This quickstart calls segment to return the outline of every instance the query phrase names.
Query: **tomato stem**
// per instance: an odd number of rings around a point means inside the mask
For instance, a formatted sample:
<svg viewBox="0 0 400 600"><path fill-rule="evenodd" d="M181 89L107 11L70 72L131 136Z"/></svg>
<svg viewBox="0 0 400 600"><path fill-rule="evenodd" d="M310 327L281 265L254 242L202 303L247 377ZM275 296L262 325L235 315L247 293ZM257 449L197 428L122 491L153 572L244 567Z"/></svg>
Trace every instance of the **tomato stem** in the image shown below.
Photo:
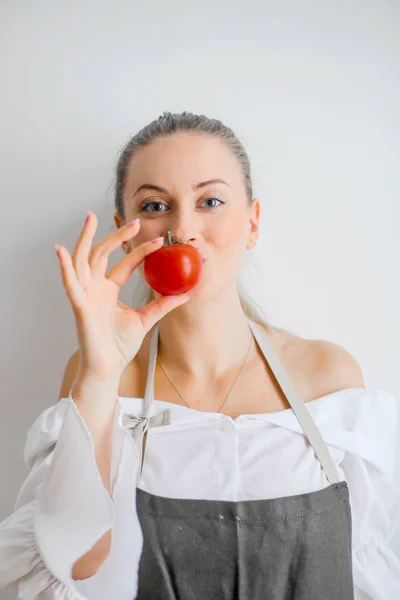
<svg viewBox="0 0 400 600"><path fill-rule="evenodd" d="M171 229L167 234L167 240L165 245L180 245L184 243L183 241L179 241L173 238Z"/></svg>

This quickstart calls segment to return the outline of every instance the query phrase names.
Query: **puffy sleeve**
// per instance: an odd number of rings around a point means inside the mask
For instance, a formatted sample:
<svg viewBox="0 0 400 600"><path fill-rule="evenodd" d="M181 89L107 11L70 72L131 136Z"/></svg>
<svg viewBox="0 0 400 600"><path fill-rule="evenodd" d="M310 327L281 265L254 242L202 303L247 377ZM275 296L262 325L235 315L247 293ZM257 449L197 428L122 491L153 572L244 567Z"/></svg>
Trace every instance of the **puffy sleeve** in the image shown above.
<svg viewBox="0 0 400 600"><path fill-rule="evenodd" d="M19 492L13 513L0 524L0 587L23 600L39 599L44 600L101 600L105 599L132 600L137 594L137 574L143 541L142 533L136 511L136 495L135 476L138 465L138 452L129 432L122 425L121 408L117 400L115 412L112 447L111 496L104 486L96 463L92 438L70 394L43 412L29 430L23 455L29 473ZM85 580L73 580L71 575L74 562L91 549L98 539L112 527L112 548L107 558L95 575Z"/></svg>
<svg viewBox="0 0 400 600"><path fill-rule="evenodd" d="M352 518L353 575L355 590L355 600L394 600L400 598L400 488L395 481L395 464L398 415L397 403L393 395L384 390L365 395L358 404L350 402L347 417L340 435L339 446L346 450L341 465L349 488Z"/></svg>

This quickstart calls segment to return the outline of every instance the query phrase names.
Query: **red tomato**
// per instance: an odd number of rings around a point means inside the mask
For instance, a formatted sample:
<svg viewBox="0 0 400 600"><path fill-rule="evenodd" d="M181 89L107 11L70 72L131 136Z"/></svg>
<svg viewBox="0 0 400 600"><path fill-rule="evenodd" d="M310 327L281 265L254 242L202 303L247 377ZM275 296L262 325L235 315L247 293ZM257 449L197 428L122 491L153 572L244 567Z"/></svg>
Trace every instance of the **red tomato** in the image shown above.
<svg viewBox="0 0 400 600"><path fill-rule="evenodd" d="M168 233L168 240L166 244L158 250L147 256L144 263L144 273L147 282L152 289L163 296L174 295L185 293L192 289L198 282L200 278L202 267L202 258L198 250L189 244L182 242L171 241L170 231Z"/></svg>

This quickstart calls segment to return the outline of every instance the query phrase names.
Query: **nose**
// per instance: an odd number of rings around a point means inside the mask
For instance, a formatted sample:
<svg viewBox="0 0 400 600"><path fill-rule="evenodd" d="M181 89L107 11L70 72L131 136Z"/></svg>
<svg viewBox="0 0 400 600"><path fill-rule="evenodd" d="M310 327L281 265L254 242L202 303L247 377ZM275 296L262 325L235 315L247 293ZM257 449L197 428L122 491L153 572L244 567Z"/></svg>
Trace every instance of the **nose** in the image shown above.
<svg viewBox="0 0 400 600"><path fill-rule="evenodd" d="M198 223L195 215L191 212L183 210L178 210L175 214L171 216L168 226L172 233L173 238L176 240L180 240L194 243L198 238Z"/></svg>

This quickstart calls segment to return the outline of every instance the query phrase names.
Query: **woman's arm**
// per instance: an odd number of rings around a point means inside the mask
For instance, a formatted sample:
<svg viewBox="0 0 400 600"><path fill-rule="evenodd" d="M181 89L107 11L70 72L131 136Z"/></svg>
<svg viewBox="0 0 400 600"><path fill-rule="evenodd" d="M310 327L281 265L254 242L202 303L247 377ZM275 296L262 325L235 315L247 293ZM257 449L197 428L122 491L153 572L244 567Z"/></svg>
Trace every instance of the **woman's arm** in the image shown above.
<svg viewBox="0 0 400 600"><path fill-rule="evenodd" d="M103 397L111 394L116 396L118 392L112 385L110 390L108 382L97 382L78 377L79 361L79 349L69 359L65 369L60 391L59 398L68 397L71 390L76 405L87 425L93 440L97 465L105 488L110 493L111 484L110 480L113 415L108 415L102 418L96 411L86 409L100 398L100 402L103 406L112 404ZM72 579L83 579L93 576L107 557L111 547L112 533L109 529L84 556L77 560L72 569Z"/></svg>
<svg viewBox="0 0 400 600"><path fill-rule="evenodd" d="M13 513L0 524L0 586L23 599L42 598L47 600L92 599L100 600L112 597L112 589L117 591L119 600L131 600L135 595L137 582L135 575L142 547L142 536L136 513L134 476L138 465L137 449L129 433L121 425L119 402L115 403L112 426L108 423L104 431L112 432L112 443L108 450L108 457L112 456L118 478L115 484L109 458L100 464L106 453L96 448L100 441L101 435L96 439L96 426L92 427L93 437L71 393L69 396L43 412L28 432L25 448L25 461L30 473L22 485ZM114 541L111 552L107 538L112 529ZM82 387L82 398L92 398L85 391L96 388ZM83 572L79 569L87 558Z"/></svg>

